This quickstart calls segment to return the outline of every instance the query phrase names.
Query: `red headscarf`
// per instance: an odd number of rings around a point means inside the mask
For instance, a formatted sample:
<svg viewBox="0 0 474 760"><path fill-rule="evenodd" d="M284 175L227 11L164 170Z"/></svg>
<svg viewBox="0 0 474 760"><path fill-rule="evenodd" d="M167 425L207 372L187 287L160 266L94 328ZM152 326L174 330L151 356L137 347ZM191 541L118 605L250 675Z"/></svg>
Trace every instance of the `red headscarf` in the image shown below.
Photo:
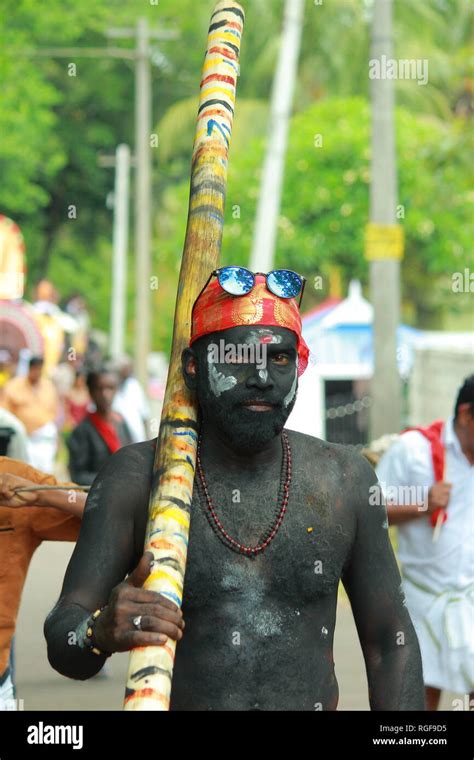
<svg viewBox="0 0 474 760"><path fill-rule="evenodd" d="M302 335L302 324L298 306L295 298L287 299L281 298L268 291L264 275L256 275L254 288L246 295L239 296L229 295L220 285L217 278L213 278L195 303L192 321L190 345L204 335L243 325L251 326L256 325L283 327L291 330L297 335L298 369L299 377L305 370L308 363L309 349Z"/></svg>

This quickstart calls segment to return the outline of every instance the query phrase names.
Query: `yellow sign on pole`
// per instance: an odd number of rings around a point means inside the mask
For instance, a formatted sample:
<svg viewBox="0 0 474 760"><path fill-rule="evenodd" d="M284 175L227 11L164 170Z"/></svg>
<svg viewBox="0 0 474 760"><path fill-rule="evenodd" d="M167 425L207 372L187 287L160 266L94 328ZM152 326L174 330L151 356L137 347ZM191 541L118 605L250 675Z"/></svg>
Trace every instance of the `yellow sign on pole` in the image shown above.
<svg viewBox="0 0 474 760"><path fill-rule="evenodd" d="M391 259L400 260L403 258L404 246L404 228L399 225L385 225L370 223L365 227L365 249L364 253L365 257L368 261L383 260Z"/></svg>

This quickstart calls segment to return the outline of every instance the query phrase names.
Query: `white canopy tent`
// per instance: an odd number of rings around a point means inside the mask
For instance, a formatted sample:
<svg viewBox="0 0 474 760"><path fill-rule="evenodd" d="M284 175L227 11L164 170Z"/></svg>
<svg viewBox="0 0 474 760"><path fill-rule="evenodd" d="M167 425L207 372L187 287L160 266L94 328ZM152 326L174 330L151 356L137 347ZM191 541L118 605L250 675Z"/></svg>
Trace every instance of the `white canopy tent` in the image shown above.
<svg viewBox="0 0 474 760"><path fill-rule="evenodd" d="M289 428L318 437L325 437L326 410L325 405L325 382L333 380L370 380L373 375L373 346L372 333L373 307L363 296L360 282L353 280L350 284L347 298L336 304L314 310L302 318L304 337L310 349L310 362L308 368L300 380L297 401L287 423ZM413 366L415 350L422 347L451 347L455 345L461 350L474 353L474 335L470 333L457 333L437 331L422 331L400 324L397 335L398 343L397 353L398 367L401 378L408 378Z"/></svg>

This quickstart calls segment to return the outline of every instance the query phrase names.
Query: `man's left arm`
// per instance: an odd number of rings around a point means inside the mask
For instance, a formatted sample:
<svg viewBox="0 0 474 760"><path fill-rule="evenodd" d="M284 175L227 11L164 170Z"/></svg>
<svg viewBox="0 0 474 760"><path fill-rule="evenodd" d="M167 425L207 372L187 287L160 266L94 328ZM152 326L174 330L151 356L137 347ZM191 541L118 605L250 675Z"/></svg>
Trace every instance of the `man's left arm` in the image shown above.
<svg viewBox="0 0 474 760"><path fill-rule="evenodd" d="M344 570L342 579L350 601L365 661L368 680L370 705L372 710L425 710L421 657L417 637L406 606L400 575L388 534L387 514L374 471L362 457L358 463L351 462L356 530L350 558Z"/></svg>

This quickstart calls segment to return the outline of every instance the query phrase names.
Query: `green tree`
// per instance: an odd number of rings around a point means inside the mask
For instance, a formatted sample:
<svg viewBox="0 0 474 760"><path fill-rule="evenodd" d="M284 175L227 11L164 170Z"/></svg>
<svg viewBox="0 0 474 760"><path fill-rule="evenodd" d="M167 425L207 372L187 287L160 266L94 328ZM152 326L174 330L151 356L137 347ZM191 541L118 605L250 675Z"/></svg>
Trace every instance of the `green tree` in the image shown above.
<svg viewBox="0 0 474 760"><path fill-rule="evenodd" d="M153 108L160 140L155 156L153 199L155 214L152 269L161 279L155 302L156 313L164 318L155 320L155 345L167 345L186 216L189 172L200 73L208 23L215 0L162 0L156 5L125 0L47 0L3 0L0 28L4 45L0 50L0 71L3 97L0 112L0 210L18 221L26 237L29 289L38 276L50 276L65 296L70 289L82 289L91 305L96 326L108 328L112 216L104 202L113 185L113 172L98 167L98 154L113 152L120 141L133 145L133 63L107 59L39 57L31 53L44 48L71 46L106 46L109 26L134 26L138 14L147 16L152 26L179 28L180 40L153 44ZM418 142L411 153L400 142L401 180L407 206L407 229L411 225L404 273L406 292L427 310L422 319L429 321L439 312L442 289L429 296L422 280L428 266L435 266L425 252L435 243L436 263L444 246L446 256L463 247L464 232L453 223L464 216L467 190L460 188L466 173L467 136L463 125L469 116L472 7L469 0L397 0L395 11L397 57L428 57L430 78L426 88L411 82L397 82L397 98L405 113L430 117L435 136L423 152ZM345 143L335 144L330 165L313 164L328 152L315 150L310 158L307 145L294 146L302 127L297 120L316 107L337 114L353 96L367 100L370 0L333 0L321 4L307 3L292 137L288 159L279 246L279 260L295 255L290 235L300 247L304 265L312 271L321 267L313 245L318 235L329 236L328 225L341 224L338 201L348 200L338 185L357 191L344 177L350 170ZM247 260L268 116L268 104L281 31L283 0L244 0L247 19L243 42L234 135L230 155L230 179L224 257ZM326 249L341 267L364 266L353 254L354 234L360 244L365 217L345 208L338 250ZM421 158L433 174L426 191L437 195L429 215L436 229L428 235L429 224L422 225L424 210L416 163L409 168L409 155ZM291 204L305 184L298 167L307 164L309 177L325 177L320 189L316 183L302 213ZM359 157L368 146L365 121L361 129L349 125L351 145ZM452 224L441 207L444 195L448 196L447 209L458 199ZM323 208L324 187L335 209ZM130 300L133 304L133 258L130 262ZM76 76L69 76L68 63L77 63ZM347 223L357 220L357 232L348 232ZM131 47L132 40L117 40L112 44ZM68 207L76 206L76 218L68 218ZM413 188L402 178L414 176ZM415 219L425 232L416 232ZM319 127L309 127L310 137Z"/></svg>
<svg viewBox="0 0 474 760"><path fill-rule="evenodd" d="M306 307L316 303L327 290L330 270L334 265L340 267L345 285L354 276L367 283L367 264L364 258L364 229L368 219L368 187L370 178L369 127L369 106L362 98L326 99L297 114L292 120L280 220L276 263L303 272L309 279ZM399 107L396 114L399 167L399 215L406 232L406 250L402 269L405 318L419 326L438 326L446 308L452 273L468 265L472 233L471 214L472 196L468 158L468 133L460 122L444 123L436 119L417 116ZM222 262L248 265L259 184L259 172L263 159L264 140L256 138L233 158L230 166ZM188 187L183 183L164 194L158 225L166 223L166 235L161 244L161 256L178 261L185 226ZM315 276L321 276L325 285L323 291L312 288Z"/></svg>

